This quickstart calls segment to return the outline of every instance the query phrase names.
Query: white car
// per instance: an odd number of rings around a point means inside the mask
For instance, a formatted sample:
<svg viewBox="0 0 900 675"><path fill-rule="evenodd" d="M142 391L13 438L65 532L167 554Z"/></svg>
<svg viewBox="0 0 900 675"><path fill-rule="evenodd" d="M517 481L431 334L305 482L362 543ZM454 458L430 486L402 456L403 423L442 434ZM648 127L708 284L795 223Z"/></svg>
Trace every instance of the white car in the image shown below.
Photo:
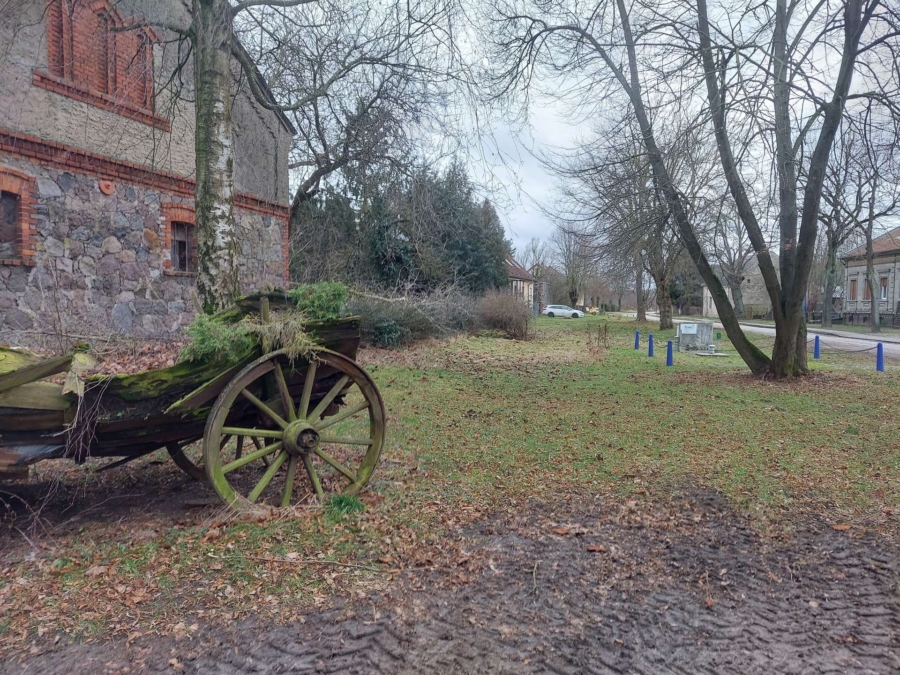
<svg viewBox="0 0 900 675"><path fill-rule="evenodd" d="M552 318L553 317L580 318L584 317L584 312L572 308L564 305L548 305L542 312L542 314Z"/></svg>

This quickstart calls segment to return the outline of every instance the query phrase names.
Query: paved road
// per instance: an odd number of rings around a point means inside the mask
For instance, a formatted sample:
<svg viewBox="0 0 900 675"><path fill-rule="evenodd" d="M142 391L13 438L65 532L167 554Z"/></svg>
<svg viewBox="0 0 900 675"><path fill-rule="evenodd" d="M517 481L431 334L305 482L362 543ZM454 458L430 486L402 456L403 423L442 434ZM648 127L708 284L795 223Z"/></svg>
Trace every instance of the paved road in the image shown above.
<svg viewBox="0 0 900 675"><path fill-rule="evenodd" d="M870 334L857 334L847 331L822 330L808 327L809 340L812 340L815 334L819 334L822 350L826 353L830 350L838 350L850 352L856 352L869 349L874 361L875 348L878 341L883 342L885 358L896 360L900 360L900 344L896 336L888 335L877 337ZM766 335L774 337L775 333L774 327L748 323L741 323L744 332ZM689 321L692 319L673 319L676 323ZM723 328L721 323L715 322L715 327L719 329ZM648 313L648 317L658 318L659 317ZM812 351L812 344L810 344L810 354Z"/></svg>

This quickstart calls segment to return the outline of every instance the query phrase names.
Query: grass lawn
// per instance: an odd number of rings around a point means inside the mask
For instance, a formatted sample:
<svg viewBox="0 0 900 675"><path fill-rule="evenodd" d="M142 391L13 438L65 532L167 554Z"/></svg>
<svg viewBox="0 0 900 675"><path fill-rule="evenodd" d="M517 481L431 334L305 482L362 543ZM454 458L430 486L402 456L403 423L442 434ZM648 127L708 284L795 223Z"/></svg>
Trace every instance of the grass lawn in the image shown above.
<svg viewBox="0 0 900 675"><path fill-rule="evenodd" d="M764 530L799 523L810 517L894 536L900 509L900 445L895 402L900 394L900 366L889 360L887 373L875 374L870 355L828 354L806 378L786 384L752 378L725 340L721 348L731 356L710 359L676 353L675 367L665 367L665 343L675 332L656 332L656 357L645 355L647 325L642 326L642 350L633 350L634 322L596 317L573 320L540 318L535 321L534 339L524 342L470 336L396 351L366 350L360 358L379 384L389 412L388 443L376 473L363 497L364 512L348 508L298 512L291 517L231 520L219 511L154 520L152 512L141 516L153 525L148 536L134 536L148 527L142 520L93 522L72 530L37 532L38 548L29 550L10 526L0 576L0 632L19 648L58 631L75 636L191 631L192 621L232 621L251 614L287 621L336 594L368 593L384 584L398 567L453 565L459 528L486 515L532 499L553 499L562 493L609 493L625 499L664 498L691 484L718 489ZM122 482L182 481L175 466L150 459L98 476L80 466L62 475L99 502ZM771 348L773 337L752 336L763 348Z"/></svg>

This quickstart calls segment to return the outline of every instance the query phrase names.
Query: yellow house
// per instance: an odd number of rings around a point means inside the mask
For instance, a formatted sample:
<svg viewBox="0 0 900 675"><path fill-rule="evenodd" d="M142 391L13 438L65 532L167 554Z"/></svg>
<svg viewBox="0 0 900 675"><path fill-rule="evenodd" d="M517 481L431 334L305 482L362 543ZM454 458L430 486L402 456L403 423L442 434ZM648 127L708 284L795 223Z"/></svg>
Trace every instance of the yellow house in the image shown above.
<svg viewBox="0 0 900 675"><path fill-rule="evenodd" d="M534 277L518 263L514 259L511 255L506 255L506 261L510 292L521 299L528 306L533 308L534 302Z"/></svg>

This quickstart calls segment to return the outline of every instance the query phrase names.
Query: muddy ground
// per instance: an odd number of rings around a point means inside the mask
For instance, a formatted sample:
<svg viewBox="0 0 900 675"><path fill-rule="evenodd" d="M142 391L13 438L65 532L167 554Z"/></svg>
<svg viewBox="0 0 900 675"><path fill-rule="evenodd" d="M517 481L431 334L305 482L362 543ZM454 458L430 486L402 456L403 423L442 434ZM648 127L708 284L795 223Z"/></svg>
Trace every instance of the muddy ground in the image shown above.
<svg viewBox="0 0 900 675"><path fill-rule="evenodd" d="M507 509L457 532L464 552L454 568L405 570L384 592L363 602L337 601L333 608L307 615L303 622L281 627L245 623L226 629L201 626L191 638L158 638L104 643L59 645L45 653L9 659L0 666L0 674L207 673L242 675L252 673L766 673L900 673L900 568L896 546L855 528L839 531L813 518L761 536L716 493L690 490L675 501L592 497Z"/></svg>

